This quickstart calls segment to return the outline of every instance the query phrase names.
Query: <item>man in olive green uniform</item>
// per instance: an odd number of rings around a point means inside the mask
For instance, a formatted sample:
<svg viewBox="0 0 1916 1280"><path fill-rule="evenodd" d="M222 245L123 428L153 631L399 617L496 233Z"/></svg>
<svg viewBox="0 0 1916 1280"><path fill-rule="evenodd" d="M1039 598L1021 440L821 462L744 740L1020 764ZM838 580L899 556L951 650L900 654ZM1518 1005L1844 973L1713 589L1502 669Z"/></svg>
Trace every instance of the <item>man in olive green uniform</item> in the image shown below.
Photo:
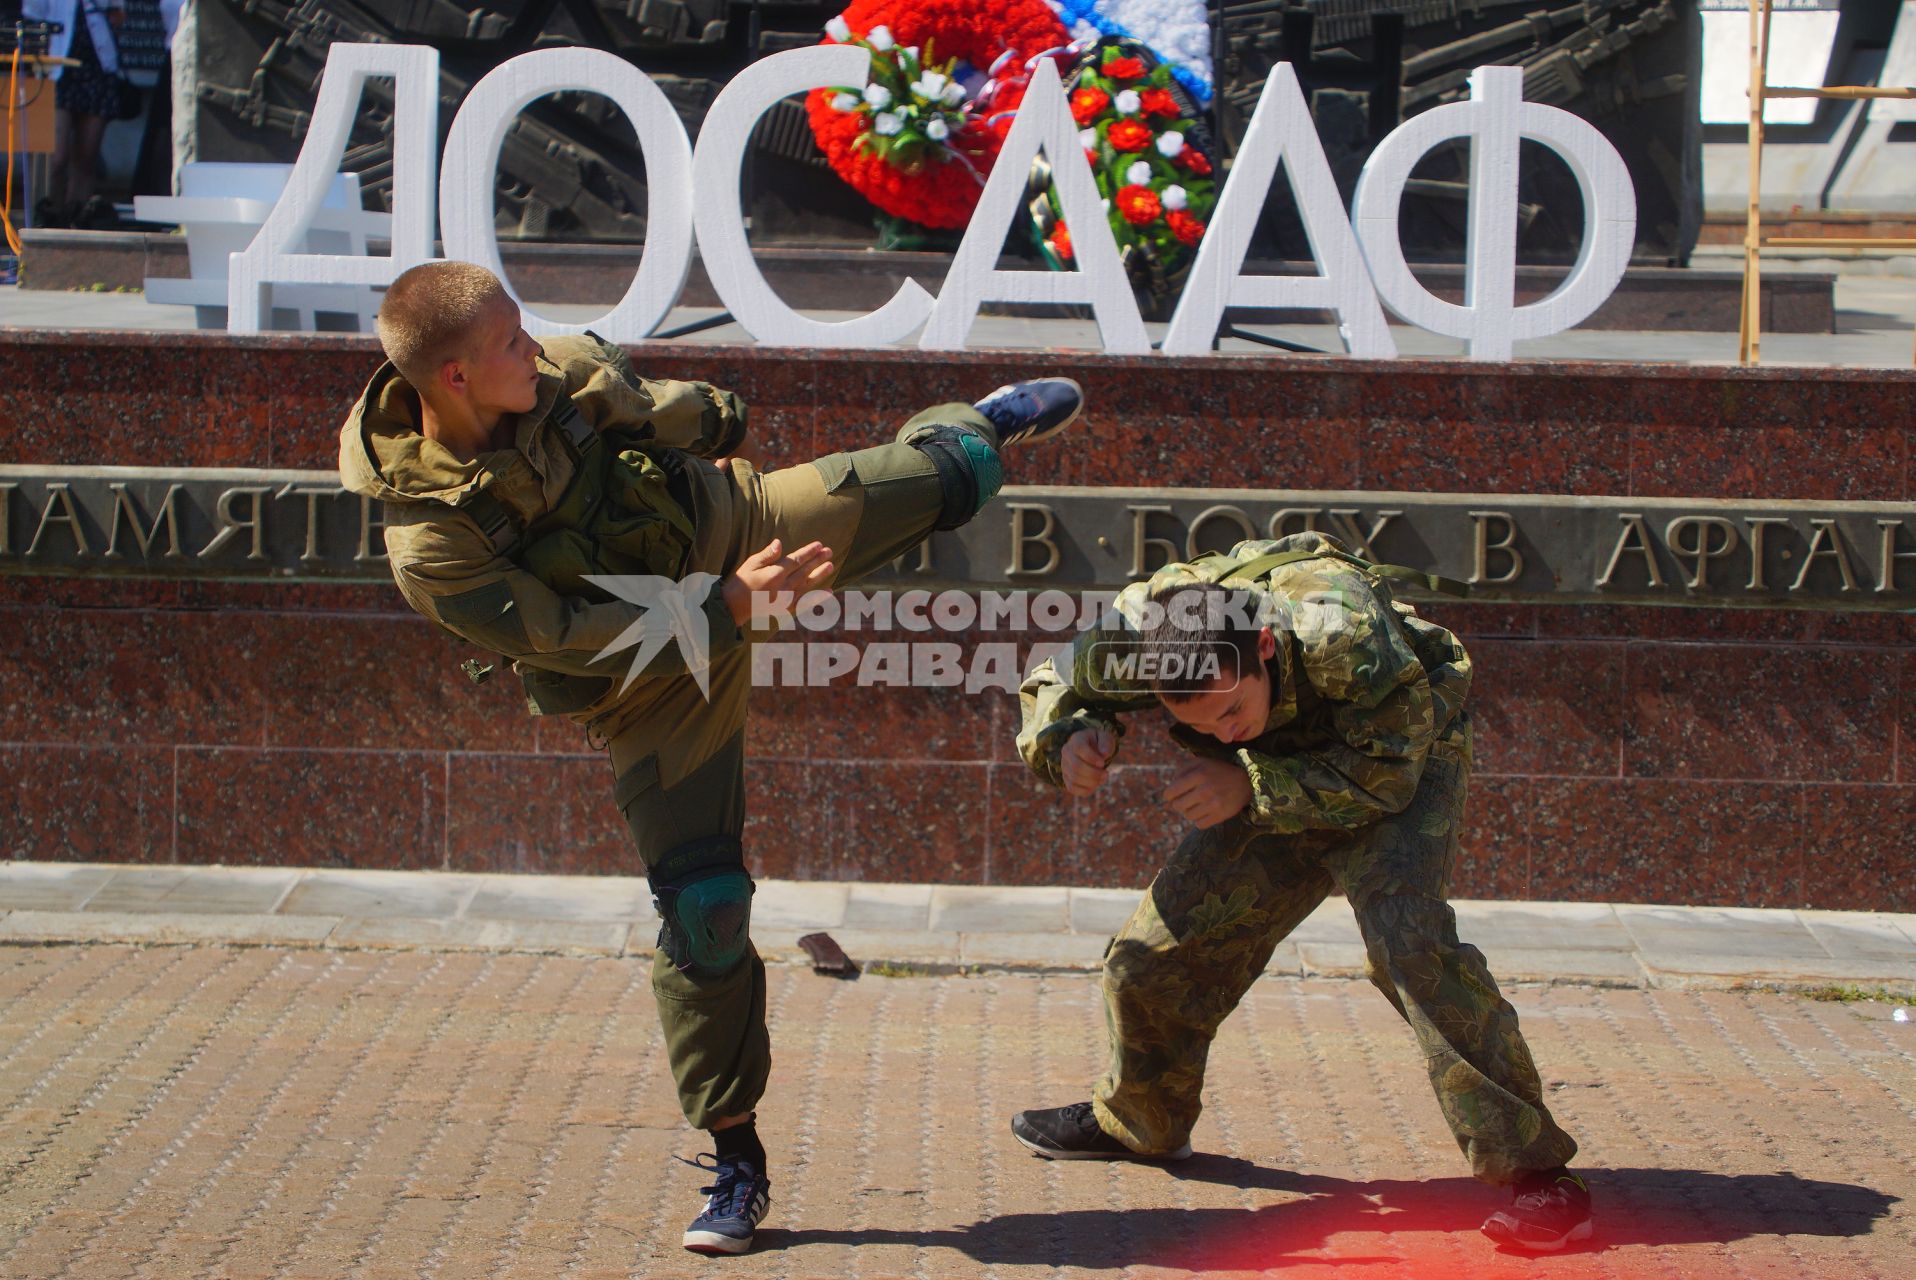
<svg viewBox="0 0 1916 1280"><path fill-rule="evenodd" d="M1478 1179L1515 1188L1512 1205L1485 1222L1486 1235L1521 1248L1547 1251L1590 1235L1589 1198L1581 1181L1565 1169L1577 1145L1551 1118L1517 1020L1476 948L1459 941L1446 894L1461 827L1471 758L1470 661L1458 639L1393 598L1382 573L1321 533L1301 533L1282 540L1239 543L1228 555L1168 566L1120 593L1112 618L1025 680L1019 750L1034 772L1077 796L1101 785L1124 730L1120 714L1162 702L1174 717L1173 738L1196 757L1166 788L1167 804L1194 823L1105 955L1104 983L1111 1058L1090 1102L1020 1114L1012 1123L1019 1142L1047 1158L1184 1158L1198 1113L1206 1057L1217 1028L1266 966L1276 946L1335 889L1349 897L1366 947L1368 976L1414 1030L1443 1116Z"/></svg>
<svg viewBox="0 0 1916 1280"><path fill-rule="evenodd" d="M712 385L640 378L622 351L590 335L535 342L520 327L518 309L492 274L468 263L432 263L401 275L382 301L379 335L391 361L375 373L341 431L340 470L347 489L382 501L389 566L407 603L453 635L512 661L534 714L567 715L611 754L615 799L631 829L663 920L652 980L682 1106L693 1126L714 1132L711 1199L684 1237L688 1249L742 1253L770 1202L765 1154L752 1121L770 1069L763 966L748 936L751 878L744 865L743 737L755 618L804 589L847 584L902 555L935 530L962 526L998 491L1002 448L1056 434L1080 412L1077 384L1059 378L1002 388L976 405L940 405L909 420L895 442L762 475L752 464L745 405Z"/></svg>

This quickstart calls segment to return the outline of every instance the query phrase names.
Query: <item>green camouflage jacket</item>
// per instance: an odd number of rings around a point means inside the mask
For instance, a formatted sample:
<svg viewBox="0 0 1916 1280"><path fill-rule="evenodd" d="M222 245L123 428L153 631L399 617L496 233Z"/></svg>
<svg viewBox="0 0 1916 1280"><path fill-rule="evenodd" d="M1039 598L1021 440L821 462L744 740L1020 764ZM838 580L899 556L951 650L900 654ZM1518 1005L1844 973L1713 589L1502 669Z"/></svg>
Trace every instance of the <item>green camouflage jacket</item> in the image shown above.
<svg viewBox="0 0 1916 1280"><path fill-rule="evenodd" d="M384 505L384 546L397 587L411 608L462 638L513 661L535 713L561 712L585 723L619 701L630 654L622 651L600 662L595 657L643 615L638 607L622 600L590 598L555 587L554 574L529 571L522 555L504 556L466 506L478 491L489 492L518 524L535 527L562 502L576 473L575 453L552 417L561 397L568 397L589 426L602 434L710 458L731 450L746 433L746 406L734 395L706 384L639 377L623 351L591 335L544 339L537 405L512 423L512 445L463 462L419 430L419 396L388 362L375 373L341 428L339 467L345 489L376 498ZM706 603L713 625L713 657L742 642L718 591ZM646 677L683 672L679 645L667 645L645 670ZM686 519L675 502L657 497L661 513Z"/></svg>
<svg viewBox="0 0 1916 1280"><path fill-rule="evenodd" d="M1471 681L1471 661L1457 638L1393 599L1387 586L1351 562L1325 557L1279 565L1250 583L1226 574L1225 585L1250 589L1273 618L1278 647L1267 668L1273 682L1271 712L1262 735L1234 747L1178 724L1172 735L1192 753L1235 761L1248 771L1254 790L1246 821L1282 833L1359 828L1406 807L1416 792L1429 746L1459 715ZM1037 667L1019 690L1023 724L1016 743L1025 762L1042 777L1060 785L1059 757L1066 740L1079 730L1102 725L1121 738L1120 713L1155 706L1158 699L1141 682L1103 677L1093 682L1094 645L1136 637L1131 621L1147 598L1164 587L1200 580L1200 568L1175 562L1121 591L1107 625L1080 633L1067 651ZM1242 541L1228 554L1241 565L1272 552L1319 549L1349 554L1343 544L1323 533L1305 532L1275 541Z"/></svg>

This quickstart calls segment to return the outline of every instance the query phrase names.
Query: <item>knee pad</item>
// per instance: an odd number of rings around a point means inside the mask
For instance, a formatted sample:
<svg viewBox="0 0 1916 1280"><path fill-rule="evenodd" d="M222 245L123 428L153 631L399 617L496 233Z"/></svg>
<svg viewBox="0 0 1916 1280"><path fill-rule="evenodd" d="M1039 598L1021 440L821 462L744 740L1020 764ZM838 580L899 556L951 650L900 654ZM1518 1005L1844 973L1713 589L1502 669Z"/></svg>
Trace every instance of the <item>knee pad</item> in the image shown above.
<svg viewBox="0 0 1916 1280"><path fill-rule="evenodd" d="M943 505L934 529L941 531L956 529L969 521L1000 489L1002 482L1002 466L995 449L980 432L952 426L936 426L922 432L908 442L926 454L936 468L943 492Z"/></svg>
<svg viewBox="0 0 1916 1280"><path fill-rule="evenodd" d="M719 977L733 970L748 953L750 904L756 886L743 865L741 842L735 837L721 835L673 849L649 874L654 904L662 920L658 944L678 970L694 977Z"/></svg>

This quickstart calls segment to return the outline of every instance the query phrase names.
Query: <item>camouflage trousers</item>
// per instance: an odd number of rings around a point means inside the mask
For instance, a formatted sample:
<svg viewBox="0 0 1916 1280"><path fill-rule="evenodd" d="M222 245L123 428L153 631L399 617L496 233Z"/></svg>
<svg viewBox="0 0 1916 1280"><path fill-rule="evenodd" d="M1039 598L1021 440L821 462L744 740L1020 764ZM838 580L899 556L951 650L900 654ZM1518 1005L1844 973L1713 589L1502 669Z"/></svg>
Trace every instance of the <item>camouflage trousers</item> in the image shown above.
<svg viewBox="0 0 1916 1280"><path fill-rule="evenodd" d="M1470 761L1469 723L1461 718L1431 750L1419 789L1408 809L1360 832L1279 837L1236 820L1186 835L1106 954L1103 985L1111 1048L1108 1070L1095 1089L1094 1109L1102 1128L1142 1154L1169 1152L1186 1142L1201 1111L1200 1095L1208 1052L1217 1029L1264 969L1278 944L1336 888L1348 895L1366 947L1368 977L1412 1027L1441 1110L1476 1178L1508 1185L1524 1172L1567 1164L1577 1145L1553 1120L1542 1100L1539 1078L1511 1005L1503 998L1478 949L1459 941L1445 889L1458 846Z"/></svg>
<svg viewBox="0 0 1916 1280"><path fill-rule="evenodd" d="M932 460L916 447L892 443L759 475L744 465L723 469L701 463L693 507L697 534L690 567L723 576L776 536L791 550L817 538L834 549L834 586L849 586L909 551L930 534L943 506L943 488ZM712 661L705 688L688 674L638 684L607 733L615 796L648 874L676 849L719 838L735 841L748 865L745 736L753 663L749 644ZM666 1052L689 1123L699 1128L749 1113L764 1093L772 1066L764 966L754 948L723 974L679 970L661 947L655 953L652 981ZM905 425L985 423L971 405L945 404L924 410Z"/></svg>

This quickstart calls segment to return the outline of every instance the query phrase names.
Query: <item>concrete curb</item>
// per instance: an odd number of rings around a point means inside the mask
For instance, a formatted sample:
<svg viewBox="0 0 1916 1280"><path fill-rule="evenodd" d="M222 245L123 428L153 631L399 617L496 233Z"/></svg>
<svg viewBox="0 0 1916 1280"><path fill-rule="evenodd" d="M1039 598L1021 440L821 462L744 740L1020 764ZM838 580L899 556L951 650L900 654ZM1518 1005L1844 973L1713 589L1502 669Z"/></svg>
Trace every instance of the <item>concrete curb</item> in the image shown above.
<svg viewBox="0 0 1916 1280"><path fill-rule="evenodd" d="M473 951L615 957L651 955L658 925L642 878L13 862L0 864L0 945L86 944L263 946L349 950ZM1916 993L1916 915L1622 904L1458 901L1460 936L1482 949L1502 982L1686 989L1857 987ZM769 964L805 964L798 938L824 930L868 970L1089 972L1098 968L1108 938L1128 917L1140 894L1130 889L908 885L766 880L755 898L753 936ZM1267 971L1297 977L1363 978L1365 950L1346 904L1333 897L1278 946Z"/></svg>

